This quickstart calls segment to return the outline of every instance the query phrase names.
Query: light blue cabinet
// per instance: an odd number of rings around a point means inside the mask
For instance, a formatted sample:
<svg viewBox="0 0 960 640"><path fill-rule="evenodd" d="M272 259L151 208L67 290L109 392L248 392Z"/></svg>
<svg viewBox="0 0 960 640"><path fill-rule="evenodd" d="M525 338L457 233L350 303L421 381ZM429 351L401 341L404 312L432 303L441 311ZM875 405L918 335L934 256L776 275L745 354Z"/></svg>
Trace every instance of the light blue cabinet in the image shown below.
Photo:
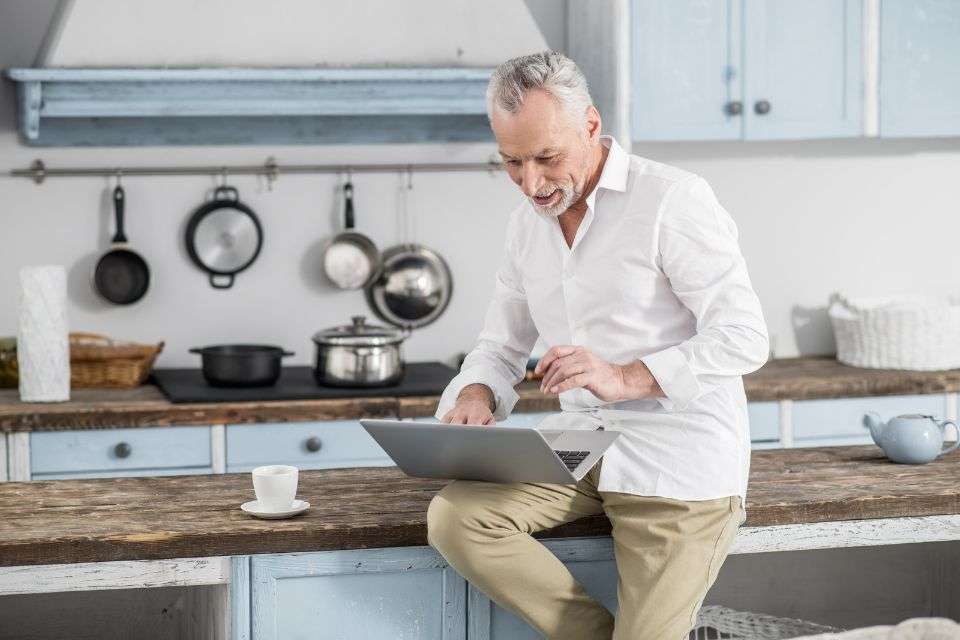
<svg viewBox="0 0 960 640"><path fill-rule="evenodd" d="M862 59L861 55L862 1L857 0L745 0L744 23L744 138L750 140L815 138L857 136L862 133Z"/></svg>
<svg viewBox="0 0 960 640"><path fill-rule="evenodd" d="M792 404L792 422L796 446L820 446L850 444L870 444L872 440L862 421L864 414L869 411L877 412L884 420L895 415L917 413L944 416L947 410L945 394L931 394L829 399L797 401Z"/></svg>
<svg viewBox="0 0 960 640"><path fill-rule="evenodd" d="M742 84L740 70L740 33L742 0L719 0L708 2L688 0L635 0L632 4L631 33L632 58L631 67L632 131L635 140L738 139L742 136L742 117L731 112L731 103L742 102Z"/></svg>
<svg viewBox="0 0 960 640"><path fill-rule="evenodd" d="M274 464L286 464L295 465L302 469L315 469L366 466L390 466L394 463L356 420L295 423L271 423L226 425L226 467L228 472L239 472L248 471L259 465Z"/></svg>
<svg viewBox="0 0 960 640"><path fill-rule="evenodd" d="M751 442L755 448L762 448L766 445L777 446L779 442L779 403L775 401L767 401L763 402L748 402L748 414Z"/></svg>
<svg viewBox="0 0 960 640"><path fill-rule="evenodd" d="M862 129L862 68L861 47L862 13L860 0L718 0L703 2L688 0L633 0L631 32L632 127L634 140L784 139L858 136Z"/></svg>
<svg viewBox="0 0 960 640"><path fill-rule="evenodd" d="M880 135L884 137L960 135L960 2L945 0L882 0L880 22Z"/></svg>
<svg viewBox="0 0 960 640"><path fill-rule="evenodd" d="M249 593L249 640L289 640L322 638L329 640L464 640L466 636L466 582L430 546L364 550L252 556L249 567L251 586ZM241 619L233 637L244 638L246 630ZM234 606L244 607L244 602L235 602Z"/></svg>
<svg viewBox="0 0 960 640"><path fill-rule="evenodd" d="M173 427L127 428L114 429L34 432L30 434L30 456L31 480L74 478L169 475L210 473L212 469L210 428L206 426L177 426Z"/></svg>

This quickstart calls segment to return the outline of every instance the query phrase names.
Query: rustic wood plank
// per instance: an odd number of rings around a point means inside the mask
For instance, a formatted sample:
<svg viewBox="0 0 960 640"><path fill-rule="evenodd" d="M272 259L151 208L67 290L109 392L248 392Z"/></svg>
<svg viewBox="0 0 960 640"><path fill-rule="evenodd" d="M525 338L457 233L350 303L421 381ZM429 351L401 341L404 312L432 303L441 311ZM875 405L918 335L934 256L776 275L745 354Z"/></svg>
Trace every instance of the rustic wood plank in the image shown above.
<svg viewBox="0 0 960 640"><path fill-rule="evenodd" d="M837 362L834 356L806 356L771 360L759 370L744 377L744 386L748 399L752 401L821 399L825 398L944 393L960 391L960 369L937 371L917 371L874 369L847 366Z"/></svg>
<svg viewBox="0 0 960 640"><path fill-rule="evenodd" d="M8 432L67 429L90 429L120 427L204 424L227 424L332 420L366 417L394 417L397 413L397 397L380 397L312 400L171 404L154 385L145 385L134 389L72 389L70 401L57 403L24 403L19 401L16 390L0 389L0 430Z"/></svg>
<svg viewBox="0 0 960 640"><path fill-rule="evenodd" d="M434 415L439 396L330 399L326 400L171 404L153 384L132 389L72 389L70 401L61 403L22 403L15 389L0 389L0 430L9 432L50 429L88 429L118 427L358 419L362 417L418 417ZM830 355L771 360L758 371L743 377L748 400L760 401L960 392L960 370L923 372L856 368L840 364ZM560 407L557 397L541 394L536 381L528 381L518 385L519 400L514 411L523 412L557 411Z"/></svg>
<svg viewBox="0 0 960 640"><path fill-rule="evenodd" d="M313 504L308 512L290 520L262 521L243 514L237 507L253 496L249 474L167 477L144 477L0 484L0 566L165 558L218 556L425 545L425 512L430 499L446 481L409 478L394 467L301 471L299 495ZM747 527L819 522L960 514L960 451L922 466L898 465L887 461L876 446L755 451L749 488ZM609 524L604 516L583 519L544 533L543 538L609 534Z"/></svg>

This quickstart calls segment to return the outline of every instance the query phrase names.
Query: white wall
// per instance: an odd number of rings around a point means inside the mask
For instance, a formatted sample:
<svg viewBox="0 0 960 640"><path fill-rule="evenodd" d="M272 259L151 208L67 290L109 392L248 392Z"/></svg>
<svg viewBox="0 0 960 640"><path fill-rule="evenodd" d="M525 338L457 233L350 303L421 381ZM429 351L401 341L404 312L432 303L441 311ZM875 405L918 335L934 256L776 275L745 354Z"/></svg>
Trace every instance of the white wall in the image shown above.
<svg viewBox="0 0 960 640"><path fill-rule="evenodd" d="M332 291L317 274L320 243L338 228L334 176L283 176L270 193L255 177L230 178L265 223L266 245L259 259L228 292L211 290L204 274L193 267L183 250L182 231L190 211L199 204L215 181L205 177L127 179L128 236L150 262L155 278L147 298L129 309L101 304L88 284L97 258L107 247L112 230L108 179L54 179L39 187L29 181L0 178L0 336L16 333L17 268L25 264L62 263L69 269L71 327L129 339L167 342L159 366L191 366L197 363L187 348L213 342L268 341L298 351L292 362L307 364L312 359L311 333L367 310L361 293ZM778 143L640 144L633 151L704 174L739 224L743 248L780 356L833 351L823 307L831 291L840 290L853 295L902 291L955 292L960 272L953 259L960 233L960 207L955 186L960 175L960 140L863 140ZM433 325L416 333L406 345L409 359L446 358L470 348L481 323L503 237L503 223L520 196L504 175L475 174L416 175L409 205L417 220L419 240L439 250L449 261L455 277L454 299L447 313ZM37 149L20 146L16 139L9 86L0 95L0 170L25 166L39 156L49 165L182 164L259 163L272 154L282 163L464 161L486 160L493 145ZM389 175L355 175L359 226L383 246L396 240L397 177ZM29 65L36 51L29 49L47 4L17 0L3 5L0 21L0 62L4 66ZM547 2L529 2L551 47L563 47L562 21ZM4 26L19 12L16 34Z"/></svg>

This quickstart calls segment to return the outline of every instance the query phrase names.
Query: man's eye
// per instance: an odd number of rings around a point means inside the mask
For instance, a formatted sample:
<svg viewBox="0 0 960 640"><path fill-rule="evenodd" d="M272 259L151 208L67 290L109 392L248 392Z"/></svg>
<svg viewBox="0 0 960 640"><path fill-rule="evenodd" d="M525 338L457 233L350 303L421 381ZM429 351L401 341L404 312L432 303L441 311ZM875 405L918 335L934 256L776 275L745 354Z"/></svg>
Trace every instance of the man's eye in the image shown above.
<svg viewBox="0 0 960 640"><path fill-rule="evenodd" d="M505 163L512 166L516 166L520 164L519 160L513 159L509 159L505 160Z"/></svg>
<svg viewBox="0 0 960 640"><path fill-rule="evenodd" d="M552 156L544 156L538 157L538 160L542 162L551 162L555 160L558 156L554 155Z"/></svg>

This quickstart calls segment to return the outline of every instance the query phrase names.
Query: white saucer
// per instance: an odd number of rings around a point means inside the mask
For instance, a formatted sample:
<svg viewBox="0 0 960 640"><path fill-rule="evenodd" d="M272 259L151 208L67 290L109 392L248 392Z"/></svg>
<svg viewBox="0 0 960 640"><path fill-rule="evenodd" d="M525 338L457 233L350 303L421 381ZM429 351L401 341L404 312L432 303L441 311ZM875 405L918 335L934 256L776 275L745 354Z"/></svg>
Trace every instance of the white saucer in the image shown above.
<svg viewBox="0 0 960 640"><path fill-rule="evenodd" d="M310 507L310 503L303 500L295 499L290 508L280 511L267 511L262 509L257 500L250 501L242 504L240 508L245 512L256 517L264 519L281 519L291 517L305 511Z"/></svg>

